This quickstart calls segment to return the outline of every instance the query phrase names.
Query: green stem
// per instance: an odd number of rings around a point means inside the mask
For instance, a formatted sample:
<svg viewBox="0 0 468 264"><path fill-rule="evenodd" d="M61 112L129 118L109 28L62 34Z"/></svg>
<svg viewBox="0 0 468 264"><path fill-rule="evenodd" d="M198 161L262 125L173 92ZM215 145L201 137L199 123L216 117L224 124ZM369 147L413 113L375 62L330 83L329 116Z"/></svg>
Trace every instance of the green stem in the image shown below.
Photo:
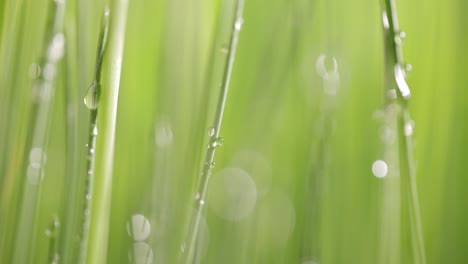
<svg viewBox="0 0 468 264"><path fill-rule="evenodd" d="M82 223L81 242L80 263L84 262L86 258L90 219L90 213L92 192L95 168L95 157L96 143L98 132L98 125L97 121L99 100L101 89L101 78L102 64L106 48L109 25L109 10L106 8L102 17L100 33L96 58L96 63L94 77L93 81L86 94L84 101L85 105L90 109L89 128L87 148L87 158L85 183L84 202L83 219Z"/></svg>
<svg viewBox="0 0 468 264"><path fill-rule="evenodd" d="M183 252L183 263L193 263L197 261L197 242L199 238L199 230L200 224L204 210L207 193L207 189L209 180L214 163L216 148L222 145L223 140L220 136L220 131L230 83L239 35L243 22L243 18L244 0L237 0L236 3L234 19L232 25L232 29L226 62L225 63L222 82L215 115L213 125L209 130L210 139L204 162L202 171L197 190L196 199L194 207L195 211L192 215L189 223L190 225L186 242Z"/></svg>
<svg viewBox="0 0 468 264"><path fill-rule="evenodd" d="M66 171L67 171L63 187L65 196L61 203L60 211L63 227L59 235L59 252L61 263L71 263L77 259L78 247L79 244L75 238L79 231L78 224L82 221L78 212L82 212L81 208L83 184L81 170L83 166L80 166L80 153L82 153L82 138L80 134L81 129L79 125L81 115L79 109L81 108L79 104L81 95L78 74L77 31L77 27L76 4L75 0L68 0L66 10L65 33L67 40L66 47L64 71L66 89L64 95L65 102L64 106L66 129Z"/></svg>
<svg viewBox="0 0 468 264"><path fill-rule="evenodd" d="M400 174L403 194L407 199L402 199L402 202L408 202L408 212L411 231L411 242L413 258L413 263L417 263L426 264L426 259L422 227L418 196L412 144L412 127L408 130L408 126L412 126L408 106L408 102L411 95L409 88L406 82L404 68L405 67L402 48L402 41L405 36L399 29L398 18L396 11L396 5L394 0L383 0L382 5L383 9L382 18L384 29L386 60L386 71L385 76L386 80L387 92L396 96L396 101L393 101L395 98L388 98L390 104L393 102L397 104L397 131L399 147L399 158Z"/></svg>
<svg viewBox="0 0 468 264"><path fill-rule="evenodd" d="M97 134L96 141L94 170L90 214L89 239L87 245L86 263L106 263L111 203L112 181L114 150L116 117L117 117L117 107L124 45L128 0L115 0L111 2L110 11L113 17L110 19L109 36L109 41L106 53L106 59L102 60L98 57L97 63L104 62L105 69L102 84L102 92L99 104L99 113L97 116Z"/></svg>
<svg viewBox="0 0 468 264"><path fill-rule="evenodd" d="M49 137L49 128L54 100L54 89L57 66L63 54L64 46L64 36L61 32L64 14L64 2L57 1L53 1L49 14L49 20L46 27L45 48L43 52L43 57L39 63L40 73L34 83L32 94L33 100L31 110L31 118L28 125L29 127L28 131L33 131L27 138L27 145L29 162L25 163L23 172L27 179L23 183L23 189L19 212L18 223L16 228L14 252L12 259L12 263L26 263L31 260L36 234L37 215L38 206L40 203L42 182L44 175L44 169L46 161L47 145Z"/></svg>

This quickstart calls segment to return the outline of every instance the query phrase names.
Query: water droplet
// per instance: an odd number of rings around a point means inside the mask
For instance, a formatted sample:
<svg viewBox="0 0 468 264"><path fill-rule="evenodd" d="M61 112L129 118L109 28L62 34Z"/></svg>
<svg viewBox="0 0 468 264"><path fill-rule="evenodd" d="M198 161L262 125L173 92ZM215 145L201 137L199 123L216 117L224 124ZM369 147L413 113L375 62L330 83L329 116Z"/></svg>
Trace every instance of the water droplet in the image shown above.
<svg viewBox="0 0 468 264"><path fill-rule="evenodd" d="M384 29L387 29L388 30L390 26L389 23L388 17L386 11L383 11L382 14L382 22Z"/></svg>
<svg viewBox="0 0 468 264"><path fill-rule="evenodd" d="M320 54L316 61L316 72L325 80L330 80L330 77L336 78L336 74L335 76L331 75L334 73L338 74L338 63L336 59L332 57L331 60L332 65L331 70L327 69L327 62L326 64L327 55L323 54Z"/></svg>
<svg viewBox="0 0 468 264"><path fill-rule="evenodd" d="M205 201L204 200L200 200L199 204L200 202L200 205L204 205L205 203Z"/></svg>
<svg viewBox="0 0 468 264"><path fill-rule="evenodd" d="M400 64L396 64L394 70L394 74L397 85L399 90L404 98L409 98L411 94L410 90L405 78L405 74Z"/></svg>
<svg viewBox="0 0 468 264"><path fill-rule="evenodd" d="M59 33L55 35L52 41L52 43L48 50L48 56L51 61L55 62L62 58L62 57L64 53L64 48L65 38L63 34L61 33Z"/></svg>
<svg viewBox="0 0 468 264"><path fill-rule="evenodd" d="M195 200L197 200L201 198L201 197L200 193L197 192L195 196Z"/></svg>
<svg viewBox="0 0 468 264"><path fill-rule="evenodd" d="M397 45L401 45L403 42L403 41L406 37L406 33L404 32L397 32L399 33L395 33L395 35L394 40Z"/></svg>
<svg viewBox="0 0 468 264"><path fill-rule="evenodd" d="M413 68L411 64L406 64L405 67L405 71L407 72L411 72Z"/></svg>
<svg viewBox="0 0 468 264"><path fill-rule="evenodd" d="M212 169L215 167L216 163L214 161L212 162L205 162L205 166L206 166Z"/></svg>
<svg viewBox="0 0 468 264"><path fill-rule="evenodd" d="M129 254L130 262L134 264L152 264L154 256L151 247L147 244L143 242L137 242L133 244L133 252Z"/></svg>
<svg viewBox="0 0 468 264"><path fill-rule="evenodd" d="M380 178L382 178L386 176L388 172L388 167L386 162L382 160L377 160L373 163L372 167L372 171L375 177Z"/></svg>
<svg viewBox="0 0 468 264"><path fill-rule="evenodd" d="M208 135L209 137L213 137L214 136L216 131L214 127L210 127L208 130Z"/></svg>
<svg viewBox="0 0 468 264"><path fill-rule="evenodd" d="M91 194L86 194L85 197L86 200L90 200L91 198Z"/></svg>
<svg viewBox="0 0 468 264"><path fill-rule="evenodd" d="M94 154L95 150L96 149L92 148L88 151L92 154Z"/></svg>
<svg viewBox="0 0 468 264"><path fill-rule="evenodd" d="M47 228L45 231L45 235L49 237L53 236L52 235L52 230L51 232L50 228Z"/></svg>
<svg viewBox="0 0 468 264"><path fill-rule="evenodd" d="M251 176L243 170L239 168L225 168L214 175L210 183L210 193L209 200L210 208L221 218L232 221L240 221L252 213L255 207L257 198L257 190L256 185Z"/></svg>
<svg viewBox="0 0 468 264"><path fill-rule="evenodd" d="M155 142L157 146L162 147L166 147L172 144L173 142L173 132L171 127L168 121L166 120L158 123L155 129Z"/></svg>
<svg viewBox="0 0 468 264"><path fill-rule="evenodd" d="M127 231L130 237L131 237L136 241L143 241L147 239L149 237L151 230L150 224L148 220L144 215L140 214L136 214L131 217L131 221L127 224Z"/></svg>
<svg viewBox="0 0 468 264"><path fill-rule="evenodd" d="M210 145L213 148L220 147L222 146L224 142L223 138L219 137L217 138L216 138L213 140L212 141Z"/></svg>
<svg viewBox="0 0 468 264"><path fill-rule="evenodd" d="M92 134L95 136L99 135L98 134L98 130L96 124L93 128Z"/></svg>
<svg viewBox="0 0 468 264"><path fill-rule="evenodd" d="M406 38L406 33L403 31L402 31L398 33L398 35L401 40L405 40Z"/></svg>
<svg viewBox="0 0 468 264"><path fill-rule="evenodd" d="M92 85L88 88L86 95L84 98L84 103L88 109L93 110L97 109L99 100L99 85L95 82L97 81L93 81Z"/></svg>
<svg viewBox="0 0 468 264"><path fill-rule="evenodd" d="M241 29L243 25L244 21L242 17L239 18L238 17L235 23L235 28L237 31L241 30Z"/></svg>
<svg viewBox="0 0 468 264"><path fill-rule="evenodd" d="M34 147L36 148L32 148L29 154L29 162L31 166L36 167L41 167L46 161L46 153L40 148Z"/></svg>
<svg viewBox="0 0 468 264"><path fill-rule="evenodd" d="M409 136L413 135L415 124L416 123L412 120L407 122L406 121L404 128L404 130L405 136Z"/></svg>

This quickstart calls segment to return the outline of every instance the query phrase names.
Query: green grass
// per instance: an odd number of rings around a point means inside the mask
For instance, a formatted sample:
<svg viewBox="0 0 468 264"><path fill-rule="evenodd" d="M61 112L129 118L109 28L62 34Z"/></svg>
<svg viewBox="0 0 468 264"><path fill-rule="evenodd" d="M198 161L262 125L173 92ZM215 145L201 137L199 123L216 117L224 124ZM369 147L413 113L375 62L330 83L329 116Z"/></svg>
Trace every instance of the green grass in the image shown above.
<svg viewBox="0 0 468 264"><path fill-rule="evenodd" d="M468 5L464 0L396 1L399 25L387 32L382 27L381 9L392 1L298 0L245 0L244 21L235 56L230 47L233 22L237 1L186 1L66 0L62 30L65 37L64 57L56 65L53 100L37 127L33 121L39 114L32 87L38 81L30 78L31 63L41 64L50 41L49 10L52 0L6 0L0 2L0 263L52 263L58 253L61 263L78 263L83 250L86 254L85 263L130 263L129 257L136 263L178 263L183 249L193 251L187 263L302 263L467 263L468 259L465 248L468 243L466 190L468 127L464 121L468 108L464 88L468 82L466 10ZM101 76L94 171L90 210L90 226L87 246L81 246L85 203L90 113L83 101L90 83ZM37 188L28 184L27 170L34 136L41 139L41 148L46 154L43 180ZM387 89L395 89L394 63L412 64L413 70L405 75L412 97L406 101L399 93L396 103L386 97ZM100 73L96 78L96 48L99 44L101 17L108 1L110 9L108 39ZM203 176L206 152L208 163L216 161L206 184L205 211L194 211L195 198ZM391 33L399 27L407 36L403 43L404 58L386 59L386 54L399 52ZM215 126L215 138L222 137L225 143L212 156L206 146L211 142L207 132ZM371 168L375 160L384 160L388 165L388 174L382 178L374 177ZM326 78L316 69L323 57L323 66L331 73L336 58L338 76ZM185 244L193 219L199 219L194 243ZM414 122L414 132L409 138L403 132L410 115ZM420 220L414 214L419 202ZM336 94L328 92L336 86Z"/></svg>

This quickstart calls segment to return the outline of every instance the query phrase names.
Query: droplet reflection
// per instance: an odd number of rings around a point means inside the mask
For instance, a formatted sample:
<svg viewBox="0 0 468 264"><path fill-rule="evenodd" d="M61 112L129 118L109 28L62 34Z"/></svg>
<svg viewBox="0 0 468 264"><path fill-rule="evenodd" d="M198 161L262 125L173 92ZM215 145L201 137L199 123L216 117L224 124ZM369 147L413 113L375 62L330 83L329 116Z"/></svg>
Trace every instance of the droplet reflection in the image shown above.
<svg viewBox="0 0 468 264"><path fill-rule="evenodd" d="M240 221L249 215L255 207L257 196L257 191L255 183L249 174L243 170L238 168L227 168L220 171L213 176L210 185L209 206L217 215L227 220L234 221Z"/></svg>
<svg viewBox="0 0 468 264"><path fill-rule="evenodd" d="M232 158L230 163L231 167L237 167L245 171L251 176L254 181L257 188L257 193L259 197L266 195L269 191L271 187L272 179L272 169L270 163L261 153L251 150L243 150L236 153Z"/></svg>
<svg viewBox="0 0 468 264"><path fill-rule="evenodd" d="M155 130L155 141L157 146L161 147L165 147L170 146L173 142L173 137L174 139L172 128L170 124L167 120L163 119L163 120L157 123Z"/></svg>
<svg viewBox="0 0 468 264"><path fill-rule="evenodd" d="M374 162L372 166L372 171L375 177L380 178L382 178L386 176L388 172L388 167L386 162L381 160L378 160Z"/></svg>
<svg viewBox="0 0 468 264"><path fill-rule="evenodd" d="M151 230L150 224L148 220L144 215L140 214L136 214L131 217L131 221L127 223L127 231L130 237L131 237L136 241L143 241L147 239L149 237Z"/></svg>
<svg viewBox="0 0 468 264"><path fill-rule="evenodd" d="M137 242L133 244L133 252L130 252L129 256L130 260L131 263L136 264L152 264L153 262L154 256L153 251L149 245L143 242Z"/></svg>

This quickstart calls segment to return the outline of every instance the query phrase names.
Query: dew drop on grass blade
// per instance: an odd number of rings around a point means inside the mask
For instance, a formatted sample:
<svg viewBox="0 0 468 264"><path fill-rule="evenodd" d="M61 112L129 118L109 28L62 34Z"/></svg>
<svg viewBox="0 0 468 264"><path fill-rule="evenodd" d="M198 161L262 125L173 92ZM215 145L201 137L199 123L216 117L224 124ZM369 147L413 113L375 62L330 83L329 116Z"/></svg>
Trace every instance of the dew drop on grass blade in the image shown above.
<svg viewBox="0 0 468 264"><path fill-rule="evenodd" d="M409 100L411 96L411 92L406 81L406 64L403 57L402 42L406 35L399 28L395 0L381 0L382 8L382 19L384 38L385 64L385 78L386 92L389 96L387 100L389 104L394 104L394 107L397 121L396 130L398 141L399 165L399 172L401 180L401 203L403 210L403 215L408 218L410 233L411 257L414 264L426 264L426 259L418 195L416 183L416 175L413 149L412 142L412 135L414 123L410 117L408 106ZM401 257L406 258L406 252L401 252ZM408 133L408 128L411 124L411 133ZM392 96L396 93L396 97Z"/></svg>
<svg viewBox="0 0 468 264"><path fill-rule="evenodd" d="M222 83L215 115L212 127L208 129L209 140L204 161L200 179L199 178L198 186L195 198L194 209L189 221L189 227L185 242L182 246L180 263L196 263L198 254L197 252L199 248L196 241L200 241L200 224L202 221L206 200L208 183L214 163L216 148L222 146L223 140L220 136L220 132L223 115L228 93L232 71L234 63L238 40L240 31L244 22L243 18L244 0L236 0L235 11L230 40L227 56L224 68Z"/></svg>

